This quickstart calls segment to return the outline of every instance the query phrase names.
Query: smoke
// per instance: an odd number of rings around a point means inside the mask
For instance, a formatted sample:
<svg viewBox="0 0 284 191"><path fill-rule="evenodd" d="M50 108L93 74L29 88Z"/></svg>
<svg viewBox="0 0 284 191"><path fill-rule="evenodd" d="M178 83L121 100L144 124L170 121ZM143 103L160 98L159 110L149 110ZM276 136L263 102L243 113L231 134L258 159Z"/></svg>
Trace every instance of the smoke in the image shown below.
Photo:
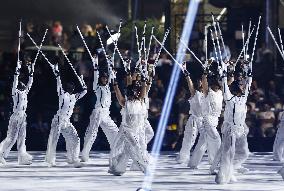
<svg viewBox="0 0 284 191"><path fill-rule="evenodd" d="M8 0L1 3L0 11L0 15L8 19L15 18L31 19L42 20L61 20L70 24L72 23L75 24L86 22L92 23L101 22L105 23L109 25L114 25L118 24L120 19L127 19L127 0L65 0L26 0L22 1L16 0Z"/></svg>

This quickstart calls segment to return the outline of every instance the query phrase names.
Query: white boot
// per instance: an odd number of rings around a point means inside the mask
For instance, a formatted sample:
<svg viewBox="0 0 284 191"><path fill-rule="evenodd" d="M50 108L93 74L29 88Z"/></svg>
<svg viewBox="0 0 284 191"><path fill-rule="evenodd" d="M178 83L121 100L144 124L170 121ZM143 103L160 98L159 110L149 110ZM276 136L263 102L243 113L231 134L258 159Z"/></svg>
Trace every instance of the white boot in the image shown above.
<svg viewBox="0 0 284 191"><path fill-rule="evenodd" d="M177 163L182 164L187 164L189 160L189 158L183 157L179 154L176 158Z"/></svg>
<svg viewBox="0 0 284 191"><path fill-rule="evenodd" d="M0 155L0 164L5 165L6 163L5 159L4 159L3 155Z"/></svg>
<svg viewBox="0 0 284 191"><path fill-rule="evenodd" d="M277 173L281 175L283 180L284 180L284 167L282 167Z"/></svg>
<svg viewBox="0 0 284 191"><path fill-rule="evenodd" d="M19 153L18 160L18 164L21 165L30 165L32 164L32 160L34 158L29 154L26 152L21 152L23 153Z"/></svg>
<svg viewBox="0 0 284 191"><path fill-rule="evenodd" d="M90 154L86 153L83 149L82 152L81 156L82 162L88 162L89 160L89 155Z"/></svg>
<svg viewBox="0 0 284 191"><path fill-rule="evenodd" d="M249 172L249 169L245 168L246 167L242 167L238 169L237 170L238 173L245 174Z"/></svg>
<svg viewBox="0 0 284 191"><path fill-rule="evenodd" d="M78 160L76 161L74 161L73 166L76 168L82 168L83 166L83 164Z"/></svg>

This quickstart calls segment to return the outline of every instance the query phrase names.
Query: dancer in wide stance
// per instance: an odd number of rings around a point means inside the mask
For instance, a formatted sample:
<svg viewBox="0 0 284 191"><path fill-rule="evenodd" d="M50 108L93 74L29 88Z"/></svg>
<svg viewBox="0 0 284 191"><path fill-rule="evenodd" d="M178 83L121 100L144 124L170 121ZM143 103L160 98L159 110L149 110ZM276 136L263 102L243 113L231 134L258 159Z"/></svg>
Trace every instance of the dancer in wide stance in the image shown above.
<svg viewBox="0 0 284 191"><path fill-rule="evenodd" d="M60 133L65 137L66 144L68 163L72 164L76 167L81 167L79 156L80 148L80 140L76 130L70 121L70 118L73 112L76 101L83 97L87 92L87 88L82 78L81 82L83 82L82 87L83 91L79 93L74 94L75 85L71 82L67 83L66 90L63 89L60 77L60 73L58 68L58 64L52 65L51 66L56 77L57 83L57 91L59 98L59 109L54 117L52 121L50 134L49 136L45 162L46 161L49 165L51 167L56 165L56 148L58 140Z"/></svg>
<svg viewBox="0 0 284 191"><path fill-rule="evenodd" d="M119 102L122 107L121 114L122 112L122 122L119 131L118 135L115 140L113 149L111 151L109 173L116 175L122 175L126 170L127 164L130 157L134 162L136 162L143 173L146 173L146 170L148 162L147 150L141 145L139 133L145 124L145 112L146 110L145 105L143 102L146 92L145 74L142 74L142 83L139 81L133 81L133 83L127 87L127 95L124 97L121 93L119 88L117 82L114 81L114 88L117 98Z"/></svg>
<svg viewBox="0 0 284 191"><path fill-rule="evenodd" d="M105 72L99 72L98 67L98 56L93 64L94 68L94 74L93 89L96 94L96 101L95 108L92 113L90 117L90 122L87 128L85 135L84 142L84 146L82 152L82 161L87 162L89 159L89 153L96 138L99 126L101 127L106 136L112 150L114 140L118 132L118 127L111 118L110 115L111 97L111 93L109 85L112 76ZM108 71L112 72L111 69Z"/></svg>
<svg viewBox="0 0 284 191"><path fill-rule="evenodd" d="M227 66L223 65L222 80L222 85L225 103L224 122L222 128L222 134L223 136L221 148L220 168L216 178L216 183L221 184L225 184L231 181L233 182L237 180L234 175L234 168L241 165L247 158L249 153L247 147L247 128L245 124L246 112L247 112L246 105L247 99L249 92L252 80L252 64L250 63L244 66L248 68L246 74L245 84L241 82L244 81L240 79L233 81L229 88L227 81Z"/></svg>
<svg viewBox="0 0 284 191"><path fill-rule="evenodd" d="M5 159L8 155L12 147L17 140L18 158L18 163L21 165L30 165L32 162L32 156L26 152L26 147L25 143L26 135L26 112L28 101L27 97L30 90L32 86L33 80L33 75L36 58L33 63L27 62L28 67L29 71L29 79L27 85L26 85L18 79L20 74L21 66L21 61L18 60L16 70L14 76L14 80L12 89L13 105L13 113L10 118L8 128L7 137L1 142L0 147L0 163L5 164Z"/></svg>
<svg viewBox="0 0 284 191"><path fill-rule="evenodd" d="M176 159L178 163L184 163L188 164L188 163L190 159L190 151L196 139L198 132L202 127L203 116L202 113L202 106L204 99L204 95L202 91L202 81L203 80L199 79L194 84L190 76L190 74L185 68L184 73L187 82L190 93L190 97L189 101L190 105L190 110L189 112L190 116L186 124L184 132L184 136L182 144L182 147L179 154ZM185 66L186 62L182 65Z"/></svg>
<svg viewBox="0 0 284 191"><path fill-rule="evenodd" d="M191 158L189 162L188 166L192 168L196 168L200 162L206 150L207 150L209 162L211 165L217 152L220 147L221 143L221 138L217 130L217 128L222 109L223 97L222 93L221 88L218 81L219 77L218 75L211 72L208 67L204 72L202 79L202 87L204 96L204 100L202 104L202 110L203 120L202 127L199 131L199 137L198 142L194 150ZM212 65L218 65L215 61Z"/></svg>

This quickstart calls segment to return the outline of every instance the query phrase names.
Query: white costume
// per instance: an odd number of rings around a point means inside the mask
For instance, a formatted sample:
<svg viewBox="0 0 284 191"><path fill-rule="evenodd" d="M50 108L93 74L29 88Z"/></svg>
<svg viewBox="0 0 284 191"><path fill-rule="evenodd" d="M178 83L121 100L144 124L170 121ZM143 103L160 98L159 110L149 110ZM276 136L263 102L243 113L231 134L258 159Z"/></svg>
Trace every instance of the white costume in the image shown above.
<svg viewBox="0 0 284 191"><path fill-rule="evenodd" d="M198 130L202 130L202 123L203 119L202 112L202 106L204 99L204 95L202 92L196 91L195 92L194 96L189 99L190 106L190 110L189 112L190 116L186 124L184 132L184 136L182 144L182 147L179 154L176 160L180 163L187 163L190 159L190 151L195 142L197 136Z"/></svg>
<svg viewBox="0 0 284 191"><path fill-rule="evenodd" d="M64 91L61 82L59 74L57 77L57 90L59 98L59 109L54 117L52 121L50 133L49 137L48 142L46 157L46 162L51 166L55 166L56 152L56 148L58 140L61 132L64 137L66 142L67 157L68 163L74 164L76 168L80 161L79 157L80 147L80 140L76 130L70 121L70 118L73 112L76 101L83 97L87 92L87 90L83 90L82 92L75 94L70 94Z"/></svg>
<svg viewBox="0 0 284 191"><path fill-rule="evenodd" d="M193 168L197 168L197 166L200 162L206 150L207 150L208 154L209 161L210 165L213 161L216 154L220 147L221 143L221 139L219 134L216 128L217 128L220 115L221 115L223 99L222 91L220 89L216 92L209 88L208 94L204 99L202 106L203 121L203 125L201 129L199 131L200 135L198 141L198 142L194 150L190 161L188 165L189 167Z"/></svg>
<svg viewBox="0 0 284 191"><path fill-rule="evenodd" d="M147 150L147 146L148 144L152 139L154 135L154 132L150 123L148 120L149 101L149 98L147 95L144 99L143 105L144 104L146 105L143 107L145 110L145 112L143 112L145 115L145 123L142 127L139 134L140 134L139 141L141 146L144 151L146 151L145 155L148 156L148 161L149 159L149 154ZM131 170L135 171L140 170L139 165L134 161L131 167Z"/></svg>
<svg viewBox="0 0 284 191"><path fill-rule="evenodd" d="M33 76L31 72L28 83L25 89L21 91L21 90L17 89L18 85L18 79L20 71L20 66L17 66L16 72L14 76L14 80L12 89L13 105L13 113L10 118L8 128L7 137L1 142L0 147L0 163L5 164L5 159L8 155L12 147L17 140L17 148L19 153L18 156L18 163L26 165L32 163L32 156L27 153L26 150L25 140L26 138L26 112L28 100L27 101L27 96L32 86L33 80Z"/></svg>
<svg viewBox="0 0 284 191"><path fill-rule="evenodd" d="M109 173L116 175L120 175L125 173L129 157L135 162L136 162L143 173L146 173L146 170L148 162L147 150L141 146L140 140L140 136L139 134L142 128L145 124L145 104L138 100L131 101L127 100L124 107L121 112L122 116L122 122L119 131L118 135L115 140L113 149L111 151L110 162L110 166Z"/></svg>
<svg viewBox="0 0 284 191"><path fill-rule="evenodd" d="M224 118L224 122L222 128L222 136L223 136L221 148L220 163L220 169L216 177L216 183L221 184L225 184L231 181L235 181L234 172L234 168L240 167L243 162L248 158L249 152L247 142L247 135L248 131L245 121L247 109L246 104L248 95L252 80L250 75L247 79L244 95L240 96L236 96L232 95L228 86L227 81L227 77L223 77L222 81L225 104Z"/></svg>
<svg viewBox="0 0 284 191"><path fill-rule="evenodd" d="M97 100L96 103L95 108L92 113L90 117L90 122L87 128L84 139L84 146L82 152L82 160L84 161L88 161L89 157L89 153L96 138L99 126L100 126L105 134L110 145L111 150L112 149L114 140L117 135L118 131L119 131L117 126L111 118L109 109L111 104L111 93L109 85L109 82L107 85L103 86L98 85L98 83L99 73L97 69L94 70L94 75L93 90L95 91Z"/></svg>
<svg viewBox="0 0 284 191"><path fill-rule="evenodd" d="M273 151L274 159L275 160L283 162L284 160L284 112L280 112L282 113L279 113L279 121L278 128L274 143L273 147Z"/></svg>

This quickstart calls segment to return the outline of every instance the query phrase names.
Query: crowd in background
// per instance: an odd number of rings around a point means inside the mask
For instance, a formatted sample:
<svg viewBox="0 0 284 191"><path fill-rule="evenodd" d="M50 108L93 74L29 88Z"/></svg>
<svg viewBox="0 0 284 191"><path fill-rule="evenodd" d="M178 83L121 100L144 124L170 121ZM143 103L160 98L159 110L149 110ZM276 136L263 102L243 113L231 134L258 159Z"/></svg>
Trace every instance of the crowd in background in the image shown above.
<svg viewBox="0 0 284 191"><path fill-rule="evenodd" d="M263 75L263 69L273 65L272 52L268 50L265 46L260 46L257 51L256 63L254 65L254 79L247 105L247 114L246 123L249 129L248 138L261 137L274 137L277 130L277 126L279 113L283 111L284 86L282 82L283 78L279 79L271 75ZM77 130L82 143L85 130L89 122L89 117L94 106L96 99L95 95L92 90L93 72L92 64L88 54L84 50L84 46L78 32L73 28L63 27L59 21L38 25L34 23L27 23L24 32L28 32L34 38L36 42L40 42L46 28L50 29L44 45L56 46L60 43L65 49L69 51L69 55L76 70L83 75L88 88L88 92L83 99L79 101L75 108L71 120ZM29 95L29 100L27 114L27 143L28 149L35 150L45 150L49 133L51 120L58 108L58 99L56 91L56 82L51 70L42 57L40 57L36 66L34 77L34 83ZM190 106L188 100L190 96L188 89L183 77L181 76L167 128L165 138L163 144L163 149L177 149L183 135L184 126L189 114L189 110ZM17 60L17 51L11 52L0 52L0 138L2 140L6 135L8 123L12 110L11 87L13 79L13 75ZM161 53L156 69L156 74L151 87L149 95L150 101L149 120L155 132L157 127L161 113L165 96L174 64L164 52ZM97 24L93 27L85 23L81 28L82 33L91 52L96 52L94 51L101 47L96 32L100 33L105 43L108 37L103 24ZM121 120L119 105L113 91L112 97L111 116L115 122L119 125ZM108 144L101 130L93 147L98 150L104 150L108 149ZM119 85L123 86L125 71L118 56L116 54L115 65L118 71ZM24 34L21 42L22 50L33 45L27 36ZM154 44L148 61L153 63L156 55L156 51L159 47ZM131 52L131 47L123 47L121 51L125 58L129 56ZM62 138L59 141L59 147L63 148L65 144ZM21 79L25 82L24 69ZM202 55L202 49L198 49L198 55ZM52 61L53 54L47 54ZM66 70L65 73L72 72L71 70ZM219 128L220 129L222 120L221 118ZM233 52L238 50L230 50Z"/></svg>

